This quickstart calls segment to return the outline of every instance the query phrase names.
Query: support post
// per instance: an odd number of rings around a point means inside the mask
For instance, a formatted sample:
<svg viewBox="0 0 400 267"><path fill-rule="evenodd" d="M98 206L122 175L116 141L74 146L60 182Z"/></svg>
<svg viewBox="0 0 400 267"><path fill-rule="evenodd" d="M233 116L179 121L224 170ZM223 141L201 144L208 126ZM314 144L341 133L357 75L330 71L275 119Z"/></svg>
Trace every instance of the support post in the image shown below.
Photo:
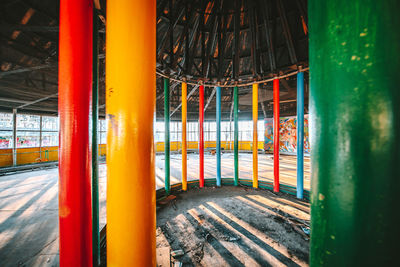
<svg viewBox="0 0 400 267"><path fill-rule="evenodd" d="M41 162L42 158L42 153L41 155L42 151L42 117L40 114L39 127L39 159Z"/></svg>
<svg viewBox="0 0 400 267"><path fill-rule="evenodd" d="M164 109L165 137L164 144L165 166L165 190L167 195L171 194L170 193L170 117L169 112L170 114L169 87L169 80L168 78L164 78Z"/></svg>
<svg viewBox="0 0 400 267"><path fill-rule="evenodd" d="M297 75L297 198L303 199L303 192L304 170L304 72L299 72Z"/></svg>
<svg viewBox="0 0 400 267"><path fill-rule="evenodd" d="M17 109L14 108L13 111L13 146L12 150L13 162L13 166L17 166Z"/></svg>
<svg viewBox="0 0 400 267"><path fill-rule="evenodd" d="M258 134L257 130L258 116L258 84L253 82L252 101L253 131L253 143L252 147L253 161L253 188L258 188Z"/></svg>
<svg viewBox="0 0 400 267"><path fill-rule="evenodd" d="M187 83L183 81L182 86L182 190L185 191L187 190L187 140L186 142L187 134L187 129L186 131L187 125Z"/></svg>
<svg viewBox="0 0 400 267"><path fill-rule="evenodd" d="M216 90L216 163L217 167L216 174L216 184L217 186L221 186L221 87L217 85Z"/></svg>
<svg viewBox="0 0 400 267"><path fill-rule="evenodd" d="M156 0L143 1L139 0L117 0L107 2L107 17L106 40L107 54L106 75L106 107L108 123L107 158L107 266L156 266L156 222L155 209L156 205L155 186L155 154L153 132L155 105L156 55Z"/></svg>
<svg viewBox="0 0 400 267"><path fill-rule="evenodd" d="M93 219L92 226L93 252L93 265L97 267L100 263L100 242L99 219L99 197L98 164L98 95L98 28L98 11L95 6L93 9L93 59L92 65L93 69L92 98L92 221Z"/></svg>
<svg viewBox="0 0 400 267"><path fill-rule="evenodd" d="M234 185L237 186L239 185L239 161L238 163L239 156L238 154L239 150L238 145L239 147L238 134L238 126L239 128L238 121L238 88L236 85L234 88Z"/></svg>
<svg viewBox="0 0 400 267"><path fill-rule="evenodd" d="M310 266L398 266L398 242L400 234L399 196L400 180L400 89L400 55L399 51L400 35L400 17L398 13L400 2L396 0L379 1L309 0L310 69L311 161L311 229Z"/></svg>
<svg viewBox="0 0 400 267"><path fill-rule="evenodd" d="M92 210L91 187L91 151L89 131L92 94L92 45L93 1L88 0L78 1L60 0L59 52L59 104L58 102L60 121L59 166L59 210L60 252L60 266L92 266Z"/></svg>
<svg viewBox="0 0 400 267"><path fill-rule="evenodd" d="M279 192L279 155L280 143L279 136L280 128L279 130L280 124L280 117L279 113L280 113L279 86L279 79L274 79L273 82L273 101L274 105L273 109L274 125L273 129L274 133L274 192Z"/></svg>
<svg viewBox="0 0 400 267"><path fill-rule="evenodd" d="M199 160L200 164L199 169L199 184L200 188L204 188L204 131L203 127L204 121L204 85L200 85L199 90Z"/></svg>

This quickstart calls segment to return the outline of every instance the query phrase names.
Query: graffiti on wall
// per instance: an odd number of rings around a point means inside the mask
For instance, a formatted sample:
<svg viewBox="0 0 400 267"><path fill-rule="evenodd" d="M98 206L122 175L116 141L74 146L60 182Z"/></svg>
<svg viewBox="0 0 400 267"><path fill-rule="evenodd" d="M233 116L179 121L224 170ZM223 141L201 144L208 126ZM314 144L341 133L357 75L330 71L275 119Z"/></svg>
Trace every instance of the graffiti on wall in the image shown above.
<svg viewBox="0 0 400 267"><path fill-rule="evenodd" d="M296 117L281 117L280 120L280 152L290 152L295 153L297 148L297 135L296 131L297 119ZM264 147L265 151L273 152L273 119L268 117L265 121L265 132L264 136L265 138ZM309 136L309 132L308 115L305 115L304 120L304 153L310 153Z"/></svg>

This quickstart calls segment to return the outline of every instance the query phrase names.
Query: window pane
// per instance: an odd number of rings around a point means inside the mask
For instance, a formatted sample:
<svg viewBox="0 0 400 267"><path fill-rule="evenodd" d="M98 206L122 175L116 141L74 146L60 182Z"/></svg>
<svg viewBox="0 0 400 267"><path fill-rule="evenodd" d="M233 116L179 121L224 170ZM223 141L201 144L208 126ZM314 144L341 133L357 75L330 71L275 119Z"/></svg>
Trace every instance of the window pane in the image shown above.
<svg viewBox="0 0 400 267"><path fill-rule="evenodd" d="M216 141L216 133L214 130L213 132L209 132L209 140L207 141Z"/></svg>
<svg viewBox="0 0 400 267"><path fill-rule="evenodd" d="M209 136L209 132L205 131L207 132L204 132L204 141L210 141Z"/></svg>
<svg viewBox="0 0 400 267"><path fill-rule="evenodd" d="M221 122L221 131L229 131L229 122Z"/></svg>
<svg viewBox="0 0 400 267"><path fill-rule="evenodd" d="M210 122L209 125L209 130L212 131L216 131L216 122Z"/></svg>
<svg viewBox="0 0 400 267"><path fill-rule="evenodd" d="M98 130L101 131L107 131L107 125L106 120L102 119L100 119L98 123Z"/></svg>
<svg viewBox="0 0 400 267"><path fill-rule="evenodd" d="M13 128L13 123L12 119L13 115L9 113L0 113L0 129L3 130L12 130Z"/></svg>
<svg viewBox="0 0 400 267"><path fill-rule="evenodd" d="M101 142L98 144L106 144L107 142L107 132L101 132Z"/></svg>
<svg viewBox="0 0 400 267"><path fill-rule="evenodd" d="M58 131L58 121L59 123L58 117L56 117L42 116L42 130Z"/></svg>
<svg viewBox="0 0 400 267"><path fill-rule="evenodd" d="M164 140L164 132L156 132L155 137L155 142L163 142Z"/></svg>
<svg viewBox="0 0 400 267"><path fill-rule="evenodd" d="M42 132L42 146L58 146L58 140L59 140L58 136L58 132Z"/></svg>
<svg viewBox="0 0 400 267"><path fill-rule="evenodd" d="M12 131L0 131L0 148L12 148Z"/></svg>
<svg viewBox="0 0 400 267"><path fill-rule="evenodd" d="M193 123L193 131L198 132L199 128L199 126L198 122L194 122L196 123Z"/></svg>
<svg viewBox="0 0 400 267"><path fill-rule="evenodd" d="M165 126L164 122L156 122L156 127L155 125L156 129L156 132L164 132L165 130Z"/></svg>
<svg viewBox="0 0 400 267"><path fill-rule="evenodd" d="M177 133L176 132L172 132L171 134L170 132L170 141L178 141Z"/></svg>
<svg viewBox="0 0 400 267"><path fill-rule="evenodd" d="M204 122L203 125L203 129L204 131L208 131L209 127L209 123L208 122Z"/></svg>
<svg viewBox="0 0 400 267"><path fill-rule="evenodd" d="M40 128L40 116L33 115L17 114L17 130L39 130Z"/></svg>
<svg viewBox="0 0 400 267"><path fill-rule="evenodd" d="M39 132L33 132L17 131L17 148L30 147L39 147Z"/></svg>

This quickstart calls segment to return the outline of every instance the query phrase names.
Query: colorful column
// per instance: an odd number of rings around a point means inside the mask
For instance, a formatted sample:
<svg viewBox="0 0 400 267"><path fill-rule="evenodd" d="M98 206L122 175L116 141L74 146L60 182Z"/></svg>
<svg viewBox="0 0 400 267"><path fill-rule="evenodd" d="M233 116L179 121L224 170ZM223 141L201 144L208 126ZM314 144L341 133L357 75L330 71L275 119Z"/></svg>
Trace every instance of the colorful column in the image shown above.
<svg viewBox="0 0 400 267"><path fill-rule="evenodd" d="M200 85L199 90L199 160L200 164L199 173L199 184L200 188L204 188L204 131L203 127L204 121L204 85Z"/></svg>
<svg viewBox="0 0 400 267"><path fill-rule="evenodd" d="M274 133L274 188L274 192L279 192L279 155L280 143L279 139L280 123L280 114L279 116L280 110L279 89L279 79L274 79L273 82L273 101L274 105L273 109L274 125L273 129Z"/></svg>
<svg viewBox="0 0 400 267"><path fill-rule="evenodd" d="M182 86L182 137L182 190L186 191L187 189L187 140L186 142L187 134L187 129L186 131L187 125L187 83L183 81Z"/></svg>
<svg viewBox="0 0 400 267"><path fill-rule="evenodd" d="M42 125L43 126L42 120L42 116L38 117L40 118L39 123L39 160L42 161L42 138L43 140L42 132L43 129Z"/></svg>
<svg viewBox="0 0 400 267"><path fill-rule="evenodd" d="M168 78L164 78L164 109L165 137L164 141L165 169L165 190L167 195L171 194L170 193L170 111L169 90L169 80Z"/></svg>
<svg viewBox="0 0 400 267"><path fill-rule="evenodd" d="M107 54L106 69L106 105L108 124L107 159L107 266L156 266L156 242L155 233L156 227L155 204L155 161L153 131L155 104L156 61L154 56L156 52L156 0L145 1L137 0L117 0L107 2L107 16L106 39Z"/></svg>
<svg viewBox="0 0 400 267"><path fill-rule="evenodd" d="M59 149L59 217L60 247L60 266L92 266L92 209L91 186L91 151L89 130L92 99L92 45L93 1L88 0L78 1L60 0L59 48L59 106L60 126Z"/></svg>
<svg viewBox="0 0 400 267"><path fill-rule="evenodd" d="M326 1L310 0L309 4L310 44L310 76L311 158L312 191L311 200L311 245L310 266L398 266L398 242L400 234L399 197L400 179L400 90L400 55L399 51L400 33L399 1L330 0Z"/></svg>
<svg viewBox="0 0 400 267"><path fill-rule="evenodd" d="M253 144L252 148L253 158L253 188L258 188L258 135L257 131L258 115L258 85L257 83L253 83L252 99L253 131Z"/></svg>
<svg viewBox="0 0 400 267"><path fill-rule="evenodd" d="M297 75L297 198L303 199L303 191L304 169L304 72L299 72Z"/></svg>
<svg viewBox="0 0 400 267"><path fill-rule="evenodd" d="M238 88L236 85L234 88L234 185L237 186L239 185L239 163L238 161L239 157L238 153L239 149L238 134L238 126L239 128L238 121Z"/></svg>
<svg viewBox="0 0 400 267"><path fill-rule="evenodd" d="M100 242L99 219L99 194L98 167L98 98L98 19L98 11L94 6L93 11L93 64L92 62L93 68L92 101L92 228L93 250L93 265L97 267L100 263Z"/></svg>
<svg viewBox="0 0 400 267"><path fill-rule="evenodd" d="M216 184L217 186L221 186L221 87L217 85L216 90L216 162L217 167L216 174Z"/></svg>
<svg viewBox="0 0 400 267"><path fill-rule="evenodd" d="M17 109L14 108L13 111L13 136L12 134L13 142L12 154L13 158L13 166L16 166L17 164Z"/></svg>

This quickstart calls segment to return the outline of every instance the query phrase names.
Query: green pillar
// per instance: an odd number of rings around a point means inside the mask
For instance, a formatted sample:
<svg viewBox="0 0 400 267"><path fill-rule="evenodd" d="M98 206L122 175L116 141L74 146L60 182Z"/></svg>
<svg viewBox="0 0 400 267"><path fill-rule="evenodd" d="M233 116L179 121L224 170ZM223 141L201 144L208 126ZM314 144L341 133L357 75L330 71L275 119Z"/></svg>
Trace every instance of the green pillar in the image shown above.
<svg viewBox="0 0 400 267"><path fill-rule="evenodd" d="M93 74L92 97L92 240L93 244L92 248L93 254L93 266L98 266L100 263L100 242L99 219L99 194L98 171L98 141L97 137L98 131L98 18L98 11L94 6L93 11Z"/></svg>
<svg viewBox="0 0 400 267"><path fill-rule="evenodd" d="M165 153L165 186L166 194L169 195L170 191L170 112L169 103L170 105L169 96L169 80L168 78L164 78L164 112L165 134L165 139L164 143L165 147L164 151Z"/></svg>
<svg viewBox="0 0 400 267"><path fill-rule="evenodd" d="M236 85L234 88L234 184L236 187L239 183L239 168L238 157L239 159L238 152L238 144L239 146L238 137L238 88Z"/></svg>
<svg viewBox="0 0 400 267"><path fill-rule="evenodd" d="M377 1L373 0L309 0L310 62L310 89L312 190L311 205L311 249L310 266L398 266L398 246L400 234L399 196L400 180L400 19L398 12L400 8L400 2L396 0Z"/></svg>

